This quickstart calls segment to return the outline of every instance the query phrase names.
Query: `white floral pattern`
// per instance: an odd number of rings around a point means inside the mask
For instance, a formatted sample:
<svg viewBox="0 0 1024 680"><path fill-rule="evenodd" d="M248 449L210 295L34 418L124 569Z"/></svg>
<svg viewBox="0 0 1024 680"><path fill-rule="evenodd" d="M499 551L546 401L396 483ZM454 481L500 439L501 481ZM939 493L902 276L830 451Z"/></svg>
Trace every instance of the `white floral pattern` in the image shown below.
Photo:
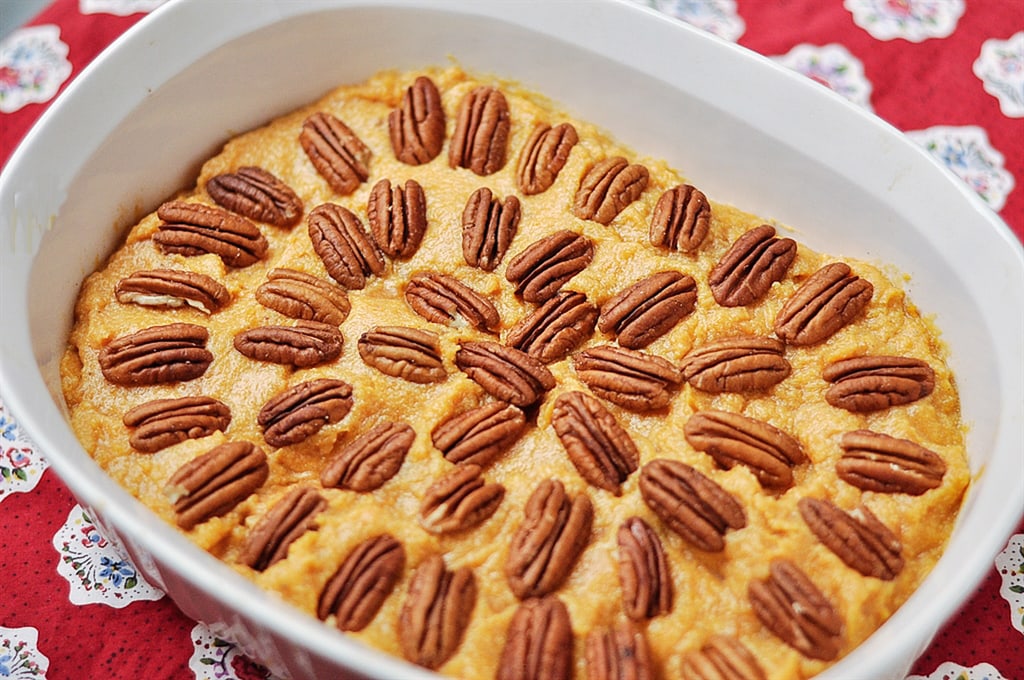
<svg viewBox="0 0 1024 680"><path fill-rule="evenodd" d="M0 503L13 493L31 491L38 483L49 464L35 450L33 445L6 409L1 399L0 402Z"/></svg>
<svg viewBox="0 0 1024 680"><path fill-rule="evenodd" d="M865 76L862 63L844 46L839 44L831 44L823 46L815 46L807 44L798 44L785 55L773 57L774 60L828 87L852 102L868 110L873 110L870 100L872 89L872 85Z"/></svg>
<svg viewBox="0 0 1024 680"><path fill-rule="evenodd" d="M735 42L742 36L745 30L745 23L738 13L735 0L637 0L642 4L650 6L657 10L680 19L687 23L727 40Z"/></svg>
<svg viewBox="0 0 1024 680"><path fill-rule="evenodd" d="M217 635L206 625L199 623L191 631L193 653L189 660L189 667L197 680L274 680L274 677L268 670L246 657L237 645Z"/></svg>
<svg viewBox="0 0 1024 680"><path fill-rule="evenodd" d="M1016 630L1024 634L1024 534L1017 534L1012 536L1006 547L997 557L995 561L996 569L1001 578L1000 594L1009 604L1011 623Z"/></svg>
<svg viewBox="0 0 1024 680"><path fill-rule="evenodd" d="M986 662L968 668L952 662L946 662L938 666L934 672L927 676L916 675L908 676L905 680L1008 680L994 667Z"/></svg>
<svg viewBox="0 0 1024 680"><path fill-rule="evenodd" d="M973 72L982 82L985 91L998 99L1001 111L1006 117L1017 118L1024 117L1024 30L1015 34L1008 40L988 39L983 44L978 58L973 64Z"/></svg>
<svg viewBox="0 0 1024 680"><path fill-rule="evenodd" d="M936 126L923 130L906 132L908 136L927 150L957 175L996 211L1001 210L1005 204L1007 196L1015 185L1014 177L1004 168L1004 156L993 148L984 129L977 126Z"/></svg>
<svg viewBox="0 0 1024 680"><path fill-rule="evenodd" d="M92 14L103 13L121 16L125 16L133 14L150 12L166 2L166 0L79 0L79 11L83 14Z"/></svg>
<svg viewBox="0 0 1024 680"><path fill-rule="evenodd" d="M900 38L916 43L931 38L945 38L953 33L965 8L964 0L844 0L844 7L852 13L854 22L875 38L881 40L889 40Z"/></svg>
<svg viewBox="0 0 1024 680"><path fill-rule="evenodd" d="M54 25L41 25L16 30L0 43L0 113L13 113L28 104L49 101L72 72L72 66L67 59L68 47L60 38L60 28Z"/></svg>
<svg viewBox="0 0 1024 680"><path fill-rule="evenodd" d="M49 664L49 660L39 652L37 647L38 637L38 630L32 627L14 628L0 627L0 677L9 680L16 680L45 679Z"/></svg>

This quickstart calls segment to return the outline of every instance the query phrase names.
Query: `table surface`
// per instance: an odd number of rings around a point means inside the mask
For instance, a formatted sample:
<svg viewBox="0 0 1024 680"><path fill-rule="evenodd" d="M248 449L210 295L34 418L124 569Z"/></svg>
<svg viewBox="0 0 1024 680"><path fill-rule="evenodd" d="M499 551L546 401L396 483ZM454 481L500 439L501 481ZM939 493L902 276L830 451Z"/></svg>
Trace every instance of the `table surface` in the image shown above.
<svg viewBox="0 0 1024 680"><path fill-rule="evenodd" d="M833 89L892 124L933 153L995 209L1018 236L1024 239L1024 3L1020 0L653 0L643 3L775 59ZM119 548L106 540L3 405L0 394L0 514L4 541L0 557L0 678L28 679L135 678L253 679L270 677L266 670L246 658L234 644L184 616L162 592L146 583ZM162 0L57 0L0 42L0 163L4 163L31 125L69 82L119 34L161 4ZM914 680L1024 680L1024 522L995 559L988 576L956 616L943 627L912 669Z"/></svg>

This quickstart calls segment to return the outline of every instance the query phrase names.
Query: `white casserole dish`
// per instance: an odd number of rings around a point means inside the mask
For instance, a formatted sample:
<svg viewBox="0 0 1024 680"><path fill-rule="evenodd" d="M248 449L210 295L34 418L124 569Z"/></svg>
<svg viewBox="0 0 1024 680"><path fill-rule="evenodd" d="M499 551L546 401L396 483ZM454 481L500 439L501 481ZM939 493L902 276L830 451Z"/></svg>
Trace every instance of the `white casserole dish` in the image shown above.
<svg viewBox="0 0 1024 680"><path fill-rule="evenodd" d="M821 677L903 679L917 655L981 580L1024 510L1024 252L1014 235L965 185L891 127L807 79L729 43L627 2L477 2L473 0L249 0L245 3L176 0L143 19L82 73L32 130L0 176L0 307L7 332L0 337L0 392L16 417L82 504L92 509L109 536L122 543L148 579L166 591L188 615L209 624L284 678L336 677L348 671L387 679L433 675L359 645L259 590L157 518L102 472L82 449L64 419L58 370L80 281L104 261L129 225L195 176L199 164L232 136L315 98L337 84L360 81L382 68L414 68L455 58L468 70L498 73L549 95L566 109L600 125L643 154L665 158L711 197L794 226L810 248L891 264L909 276L910 297L942 330L959 381L975 482L946 554L913 597L872 637Z"/></svg>

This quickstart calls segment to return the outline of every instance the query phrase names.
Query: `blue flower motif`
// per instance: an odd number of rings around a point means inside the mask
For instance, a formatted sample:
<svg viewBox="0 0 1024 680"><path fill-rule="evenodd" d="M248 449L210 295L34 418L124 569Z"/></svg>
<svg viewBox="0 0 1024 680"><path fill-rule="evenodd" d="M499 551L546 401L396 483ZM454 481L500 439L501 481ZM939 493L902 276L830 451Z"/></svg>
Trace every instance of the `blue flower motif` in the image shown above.
<svg viewBox="0 0 1024 680"><path fill-rule="evenodd" d="M13 658L10 654L6 654L0 657L0 677L10 677L11 673L11 669L9 665Z"/></svg>
<svg viewBox="0 0 1024 680"><path fill-rule="evenodd" d="M136 576L134 568L127 562L120 560L116 560L107 556L100 558L101 569L98 573L99 577L108 581L115 587L120 587L124 583L125 579L130 579Z"/></svg>
<svg viewBox="0 0 1024 680"><path fill-rule="evenodd" d="M0 414L0 437L1 437L9 441L16 441L17 424L12 420ZM0 658L0 662L4 659Z"/></svg>

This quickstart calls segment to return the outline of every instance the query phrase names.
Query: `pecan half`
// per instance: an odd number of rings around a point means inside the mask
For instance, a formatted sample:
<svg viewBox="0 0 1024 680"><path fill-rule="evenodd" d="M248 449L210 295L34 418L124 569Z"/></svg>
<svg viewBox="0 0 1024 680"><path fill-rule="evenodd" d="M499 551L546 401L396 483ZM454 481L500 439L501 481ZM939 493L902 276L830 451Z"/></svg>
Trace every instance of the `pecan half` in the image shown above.
<svg viewBox="0 0 1024 680"><path fill-rule="evenodd" d="M301 219L303 211L303 202L291 187L271 173L260 167L247 166L238 168L235 173L222 173L211 178L206 184L206 191L216 203L230 211L256 221L267 223L281 227L291 227Z"/></svg>
<svg viewBox="0 0 1024 680"><path fill-rule="evenodd" d="M610 412L594 397L584 392L571 391L562 393L556 398L552 412L551 423L570 459L583 478L592 485L620 496L622 483L637 469L639 454L635 443Z"/></svg>
<svg viewBox="0 0 1024 680"><path fill-rule="evenodd" d="M719 634L710 636L700 649L692 651L683 657L681 667L681 680L768 680L757 660L747 647L735 638Z"/></svg>
<svg viewBox="0 0 1024 680"><path fill-rule="evenodd" d="M861 356L835 361L823 370L823 378L831 384L825 395L826 401L833 406L855 412L870 412L913 402L931 394L935 385L935 372L926 362L915 358L896 356Z"/></svg>
<svg viewBox="0 0 1024 680"><path fill-rule="evenodd" d="M542 193L552 186L567 161L572 149L578 141L577 130L569 123L564 123L554 126L541 122L537 122L520 154L515 172L517 185L524 195L534 195Z"/></svg>
<svg viewBox="0 0 1024 680"><path fill-rule="evenodd" d="M413 276L409 281L405 291L406 301L418 315L432 322L456 327L465 323L478 330L493 332L500 326L500 319L497 309L491 301L454 277L437 273L421 273Z"/></svg>
<svg viewBox="0 0 1024 680"><path fill-rule="evenodd" d="M666 190L659 199L652 214L649 231L649 241L654 246L687 253L696 251L709 233L712 211L709 201L699 189L687 184L681 184Z"/></svg>
<svg viewBox="0 0 1024 680"><path fill-rule="evenodd" d="M584 649L587 680L653 680L657 677L650 649L644 636L632 623L626 622L612 628L595 628L588 633L585 639Z"/></svg>
<svg viewBox="0 0 1024 680"><path fill-rule="evenodd" d="M425 194L421 185L413 179L408 179L403 186L397 184L393 185L389 179L385 178L376 183L371 191L368 201L367 217L370 227L370 233L381 251L393 259L405 259L411 257L421 245L427 226L426 201Z"/></svg>
<svg viewBox="0 0 1024 680"><path fill-rule="evenodd" d="M300 321L294 326L263 326L240 332L234 338L233 342L235 349L248 358L259 361L289 365L299 368L314 366L332 361L340 356L343 346L343 336L336 326L312 321Z"/></svg>
<svg viewBox="0 0 1024 680"><path fill-rule="evenodd" d="M564 604L555 596L528 599L520 604L514 613L507 631L497 670L496 680L570 680L572 676L574 639L569 613Z"/></svg>
<svg viewBox="0 0 1024 680"><path fill-rule="evenodd" d="M260 304L291 318L315 321L338 326L346 319L351 307L346 291L334 283L308 273L286 268L275 268L269 272L267 281L260 285L255 292L255 297Z"/></svg>
<svg viewBox="0 0 1024 680"><path fill-rule="evenodd" d="M476 603L477 589L474 574L467 566L451 571L447 569L443 558L439 555L430 555L418 566L413 575L398 620L399 645L405 658L421 666L432 669L438 668L453 655L462 642Z"/></svg>
<svg viewBox="0 0 1024 680"><path fill-rule="evenodd" d="M462 343L455 357L456 366L494 398L522 407L532 405L541 399L546 392L554 387L556 383L554 376L542 363L524 352L492 342L468 341Z"/></svg>
<svg viewBox="0 0 1024 680"><path fill-rule="evenodd" d="M845 454L836 464L836 473L846 482L861 489L885 493L905 493L911 495L919 495L940 485L946 469L946 463L936 453L914 442L867 430L857 430L844 434L840 442Z"/></svg>
<svg viewBox="0 0 1024 680"><path fill-rule="evenodd" d="M460 104L455 127L449 148L449 164L451 168L464 167L481 176L493 174L503 167L506 160L507 146L511 123L510 109L506 99L501 91L492 86L478 86L468 93Z"/></svg>
<svg viewBox="0 0 1024 680"><path fill-rule="evenodd" d="M829 500L804 497L797 503L800 514L809 528L820 541L846 564L865 576L888 580L894 579L903 568L902 545L898 537L875 516L866 506L862 505L851 512L846 512Z"/></svg>
<svg viewBox="0 0 1024 680"><path fill-rule="evenodd" d="M405 549L392 535L384 534L366 539L355 547L346 557L326 583L318 599L317 616L321 621L333 617L337 628L342 631L359 631L366 627L373 619L398 582L405 567Z"/></svg>
<svg viewBox="0 0 1024 680"><path fill-rule="evenodd" d="M507 345L525 352L545 364L549 364L564 358L592 335L598 318L598 307L589 302L584 294L574 291L563 290L558 292L525 317L519 320L508 332L505 339Z"/></svg>
<svg viewBox="0 0 1024 680"><path fill-rule="evenodd" d="M231 420L230 409L222 402L209 396L192 396L188 397L157 399L138 405L124 414L122 421L126 427L134 429L128 441L135 450L146 453L153 453L188 439L198 439L226 429Z"/></svg>
<svg viewBox="0 0 1024 680"><path fill-rule="evenodd" d="M524 520L513 535L505 570L512 592L521 599L543 596L553 592L564 583L589 540L593 517L593 507L588 496L583 493L571 500L562 483L556 479L549 479L542 482L531 495L524 510Z"/></svg>
<svg viewBox="0 0 1024 680"><path fill-rule="evenodd" d="M117 338L101 348L98 355L98 363L105 378L113 384L127 386L151 385L191 380L204 374L213 359L213 354L205 348L209 335L205 327L184 323L149 327Z"/></svg>
<svg viewBox="0 0 1024 680"><path fill-rule="evenodd" d="M775 228L769 225L762 225L746 232L735 241L710 272L709 281L713 296L720 305L728 307L746 306L761 300L769 291L773 285L785 276L796 257L797 245L794 239L777 237Z"/></svg>
<svg viewBox="0 0 1024 680"><path fill-rule="evenodd" d="M334 203L325 203L313 209L307 218L308 230L313 248L323 263L328 274L337 282L350 289L364 289L369 276L384 274L386 267L382 255L356 215L350 210Z"/></svg>
<svg viewBox="0 0 1024 680"><path fill-rule="evenodd" d="M784 379L791 373L791 365L784 356L785 345L772 337L742 336L717 340L691 350L683 359L680 366L684 380L697 389L711 393L766 391Z"/></svg>
<svg viewBox="0 0 1024 680"><path fill-rule="evenodd" d="M321 472L320 479L323 487L348 489L360 492L367 492L377 489L393 477L399 471L416 436L412 427L403 422L382 422L338 449Z"/></svg>
<svg viewBox="0 0 1024 680"><path fill-rule="evenodd" d="M320 493L310 486L301 485L294 487L275 503L272 507L251 530L243 547L239 561L257 571L263 571L270 566L285 558L292 543L304 534L314 528L316 516L327 508L327 502Z"/></svg>
<svg viewBox="0 0 1024 680"><path fill-rule="evenodd" d="M431 434L433 445L441 451L446 460L458 464L474 464L484 467L496 459L514 443L527 427L524 412L514 405L503 402L493 402L458 413L446 419L435 427Z"/></svg>
<svg viewBox="0 0 1024 680"><path fill-rule="evenodd" d="M429 532L439 534L462 532L480 524L494 514L504 497L505 489L500 483L486 483L482 476L482 467L474 464L461 464L431 484L424 493L420 514L420 523Z"/></svg>
<svg viewBox="0 0 1024 680"><path fill-rule="evenodd" d="M729 529L740 529L747 525L744 509L731 494L711 479L690 466L678 460L655 459L642 466L639 483L639 488L644 501L667 526L700 549L710 552L721 552L725 546L724 536Z"/></svg>
<svg viewBox="0 0 1024 680"><path fill-rule="evenodd" d="M590 168L582 178L574 198L572 209L573 214L581 219L595 221L606 226L623 210L630 204L638 199L646 188L649 180L649 171L645 166L638 164L630 164L628 160L622 157L617 156L603 159Z"/></svg>
<svg viewBox="0 0 1024 680"><path fill-rule="evenodd" d="M756 616L773 634L807 657L828 661L837 658L842 645L843 621L834 607L802 570L787 559L777 558L770 563L768 578L752 581L748 587L748 596Z"/></svg>
<svg viewBox="0 0 1024 680"><path fill-rule="evenodd" d="M299 137L300 144L315 169L334 191L342 195L348 195L355 191L369 176L368 165L373 153L344 122L327 112L315 112L304 121Z"/></svg>
<svg viewBox="0 0 1024 680"><path fill-rule="evenodd" d="M220 310L230 302L231 298L230 292L220 283L207 275L187 270L157 269L134 272L129 276L119 280L115 287L115 297L121 304L133 304L152 307L177 308L189 306L199 310L206 314L211 314Z"/></svg>
<svg viewBox="0 0 1024 680"><path fill-rule="evenodd" d="M668 559L658 535L642 518L634 516L627 519L619 528L617 533L619 576L622 589L623 608L629 618L639 621L668 613L673 607L673 586Z"/></svg>
<svg viewBox="0 0 1024 680"><path fill-rule="evenodd" d="M855 275L846 263L834 262L823 267L810 276L793 294L778 312L774 324L774 331L779 338L790 345L807 346L822 342L856 318L868 305L873 295L873 286L870 282Z"/></svg>
<svg viewBox="0 0 1024 680"><path fill-rule="evenodd" d="M441 151L445 140L446 120L439 92L435 83L427 76L418 76L403 94L400 107L390 112L388 119L390 139L396 158L402 162L411 165L421 165L435 158Z"/></svg>
<svg viewBox="0 0 1024 680"><path fill-rule="evenodd" d="M255 224L248 219L214 206L180 201L171 201L161 205L156 213L162 221L152 238L162 252L187 256L216 255L229 267L245 267L264 259L269 246L266 239Z"/></svg>
<svg viewBox="0 0 1024 680"><path fill-rule="evenodd" d="M670 398L670 389L681 382L681 373L672 363L661 357L639 351L608 345L602 345L589 348L572 356L572 362L578 377L598 396L629 410L640 411L656 410L668 405Z"/></svg>
<svg viewBox="0 0 1024 680"><path fill-rule="evenodd" d="M601 305L598 329L605 333L614 334L621 346L632 349L642 349L674 328L676 324L694 311L697 300L696 281L690 276L678 271L663 271L651 275L625 288Z"/></svg>
<svg viewBox="0 0 1024 680"><path fill-rule="evenodd" d="M446 380L447 372L443 364L436 334L425 330L398 326L376 327L359 337L357 345L359 354L365 363L387 375L404 379L416 383L428 383Z"/></svg>
<svg viewBox="0 0 1024 680"><path fill-rule="evenodd" d="M265 453L250 442L239 441L222 444L182 465L169 479L164 490L174 509L178 526L186 531L216 516L225 514L263 485L269 475L269 467Z"/></svg>
<svg viewBox="0 0 1024 680"><path fill-rule="evenodd" d="M257 416L257 420L263 431L264 438L270 446L281 447L299 443L320 431L327 424L337 423L349 413L353 404L351 385L339 379L321 378L297 384L277 394L262 407Z"/></svg>
<svg viewBox="0 0 1024 680"><path fill-rule="evenodd" d="M480 187L470 196L462 214L462 250L465 261L471 266L492 272L504 257L516 233L521 215L519 199L513 195L508 196L503 202L486 187Z"/></svg>
<svg viewBox="0 0 1024 680"><path fill-rule="evenodd" d="M506 269L506 279L515 285L515 292L528 302L541 303L554 296L563 285L586 268L592 261L594 254L594 244L586 237L568 230L560 230L531 244L511 260Z"/></svg>

